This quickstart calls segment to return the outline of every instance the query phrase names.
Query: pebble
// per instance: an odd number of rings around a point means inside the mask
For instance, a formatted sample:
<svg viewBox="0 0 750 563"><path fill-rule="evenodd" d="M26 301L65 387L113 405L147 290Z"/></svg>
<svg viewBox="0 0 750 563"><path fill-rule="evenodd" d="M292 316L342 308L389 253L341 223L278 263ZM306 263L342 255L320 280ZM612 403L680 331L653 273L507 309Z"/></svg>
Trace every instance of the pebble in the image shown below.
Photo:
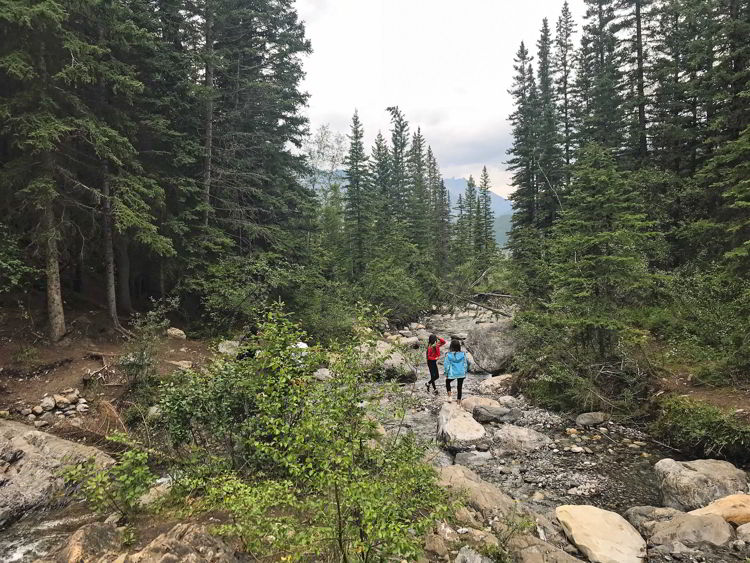
<svg viewBox="0 0 750 563"><path fill-rule="evenodd" d="M21 410L20 413L23 416L27 416L32 414L32 410L33 409L25 408Z"/></svg>

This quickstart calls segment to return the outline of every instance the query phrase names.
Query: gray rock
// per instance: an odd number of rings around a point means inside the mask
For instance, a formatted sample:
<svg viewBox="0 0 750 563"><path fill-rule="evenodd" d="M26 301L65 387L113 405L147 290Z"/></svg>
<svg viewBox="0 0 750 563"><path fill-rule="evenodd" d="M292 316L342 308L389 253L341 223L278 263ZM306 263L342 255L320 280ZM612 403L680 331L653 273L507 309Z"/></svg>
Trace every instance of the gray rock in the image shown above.
<svg viewBox="0 0 750 563"><path fill-rule="evenodd" d="M502 449L506 451L517 452L525 452L534 451L553 443L551 439L545 435L537 431L530 428L517 426L509 424L504 424L495 434L494 439L496 444Z"/></svg>
<svg viewBox="0 0 750 563"><path fill-rule="evenodd" d="M479 405L474 408L473 412L473 416L479 423L500 422L512 422L517 420L522 416L522 412L518 409L512 409L500 406L496 407L492 406L485 406Z"/></svg>
<svg viewBox="0 0 750 563"><path fill-rule="evenodd" d="M438 415L437 434L438 440L444 442L448 448L455 451L465 450L474 446L485 438L486 434L485 430L482 425L475 421L468 412L454 403L444 403Z"/></svg>
<svg viewBox="0 0 750 563"><path fill-rule="evenodd" d="M710 459L680 462L665 457L654 465L665 506L687 511L701 508L718 499L736 493L746 493L748 489L746 473L728 462Z"/></svg>
<svg viewBox="0 0 750 563"><path fill-rule="evenodd" d="M467 546L463 546L459 551L458 555L455 560L455 563L493 563L493 560L487 557L483 556L474 550Z"/></svg>
<svg viewBox="0 0 750 563"><path fill-rule="evenodd" d="M510 365L517 347L516 339L513 333L513 323L510 319L477 326L468 332L466 345L479 369L493 373L501 372Z"/></svg>
<svg viewBox="0 0 750 563"><path fill-rule="evenodd" d="M70 402L64 395L56 394L53 397L55 403L55 407L63 409L70 406Z"/></svg>
<svg viewBox="0 0 750 563"><path fill-rule="evenodd" d="M169 338L181 340L186 340L186 336L185 332L180 329L173 327L169 327L167 330L167 335Z"/></svg>
<svg viewBox="0 0 750 563"><path fill-rule="evenodd" d="M146 414L146 419L149 421L155 420L161 417L162 412L160 407L158 405L154 405L149 407Z"/></svg>
<svg viewBox="0 0 750 563"><path fill-rule="evenodd" d="M609 415L607 413L599 412L591 412L578 415L576 419L576 425L583 427L597 426L603 423L609 419Z"/></svg>
<svg viewBox="0 0 750 563"><path fill-rule="evenodd" d="M466 452L460 452L455 455L455 464L467 466L478 465L482 465L492 460L494 456L488 451L470 451Z"/></svg>
<svg viewBox="0 0 750 563"><path fill-rule="evenodd" d="M223 355L234 356L238 354L240 346L240 342L236 340L225 340L220 342L218 346L218 352Z"/></svg>
<svg viewBox="0 0 750 563"><path fill-rule="evenodd" d="M25 408L20 411L21 416L22 415L27 417L33 413L32 409L26 408Z"/></svg>
<svg viewBox="0 0 750 563"><path fill-rule="evenodd" d="M750 543L750 523L739 526L736 530L737 537L739 541L740 540Z"/></svg>
<svg viewBox="0 0 750 563"><path fill-rule="evenodd" d="M11 468L4 475L4 482L0 496L0 527L48 500L63 485L60 473L63 466L80 462L93 458L98 466L103 467L111 464L115 461L109 456L94 448L59 438L53 435L32 429L21 423L0 420L0 459L14 459L10 464Z"/></svg>
<svg viewBox="0 0 750 563"><path fill-rule="evenodd" d="M39 405L37 405L32 408L32 413L38 416L43 414L44 413L44 409Z"/></svg>
<svg viewBox="0 0 750 563"><path fill-rule="evenodd" d="M358 347L360 355L360 362L362 367L367 370L375 370L384 375L384 379L389 379L404 383L414 383L417 379L417 369L390 343L383 341L378 341L373 344L363 344Z"/></svg>
<svg viewBox="0 0 750 563"><path fill-rule="evenodd" d="M41 400L40 405L45 411L49 411L55 408L55 401L54 397L50 396L46 396L48 397L45 397Z"/></svg>
<svg viewBox="0 0 750 563"><path fill-rule="evenodd" d="M648 537L652 534L654 525L660 522L668 521L677 515L682 514L682 512L673 508L645 506L636 506L625 511L624 516L639 532L643 536Z"/></svg>
<svg viewBox="0 0 750 563"><path fill-rule="evenodd" d="M78 404L75 410L79 413L83 414L89 412L89 406L86 404Z"/></svg>
<svg viewBox="0 0 750 563"><path fill-rule="evenodd" d="M719 547L725 545L734 539L734 532L732 527L718 515L709 515L701 516L689 514L679 514L670 520L654 523L653 532L649 538L651 543L655 545L670 545L675 542L679 542L687 546L694 546L706 543Z"/></svg>

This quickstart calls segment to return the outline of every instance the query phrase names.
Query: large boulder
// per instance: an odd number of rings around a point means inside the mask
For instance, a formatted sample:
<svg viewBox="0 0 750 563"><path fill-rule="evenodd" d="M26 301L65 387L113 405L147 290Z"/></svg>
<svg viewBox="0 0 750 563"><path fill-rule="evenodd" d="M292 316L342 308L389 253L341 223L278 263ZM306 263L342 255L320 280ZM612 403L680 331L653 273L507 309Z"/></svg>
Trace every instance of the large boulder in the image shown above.
<svg viewBox="0 0 750 563"><path fill-rule="evenodd" d="M734 538L734 532L732 526L721 517L717 515L708 515L678 514L670 520L655 523L649 541L654 545L671 545L676 541L688 546L693 546L705 543L720 547L725 545Z"/></svg>
<svg viewBox="0 0 750 563"><path fill-rule="evenodd" d="M471 353L478 368L488 372L495 373L505 370L510 364L516 351L517 345L513 332L512 321L509 319L493 323L479 325L468 332L466 346Z"/></svg>
<svg viewBox="0 0 750 563"><path fill-rule="evenodd" d="M117 561L124 563L170 563L180 561L195 563L237 563L241 561L230 547L222 540L212 535L202 526L196 524L182 523L175 526L169 531L158 536L142 550Z"/></svg>
<svg viewBox="0 0 750 563"><path fill-rule="evenodd" d="M471 396L463 399L461 403L462 408L463 408L471 414L477 406L499 407L501 406L498 402L493 399L487 397L475 396Z"/></svg>
<svg viewBox="0 0 750 563"><path fill-rule="evenodd" d="M480 476L468 468L460 465L453 465L438 468L439 485L446 488L457 492L461 491L466 495L467 505L477 511L486 519L496 515L504 516L512 513L516 508L515 501L493 484L483 481Z"/></svg>
<svg viewBox="0 0 750 563"><path fill-rule="evenodd" d="M691 511L690 514L699 515L706 515L713 514L721 516L726 521L738 525L750 523L750 495L746 494L736 494L727 496L717 500L702 508Z"/></svg>
<svg viewBox="0 0 750 563"><path fill-rule="evenodd" d="M593 563L642 563L646 555L646 542L635 529L619 514L588 505L564 505L556 508L556 515L570 541Z"/></svg>
<svg viewBox="0 0 750 563"><path fill-rule="evenodd" d="M669 458L665 458L656 463L654 467L658 478L664 505L670 507L688 511L704 507L713 501L737 493L744 493L748 491L747 477L744 471L725 461L711 459L679 462Z"/></svg>
<svg viewBox="0 0 750 563"><path fill-rule="evenodd" d="M404 355L391 344L387 342L378 340L374 343L360 344L359 349L361 366L367 370L379 370L384 375L384 379L389 379L398 381L404 383L414 383L417 379L417 370L415 366L408 362Z"/></svg>
<svg viewBox="0 0 750 563"><path fill-rule="evenodd" d="M186 335L184 331L178 328L174 327L169 327L167 330L167 336L170 338L180 340L186 340Z"/></svg>
<svg viewBox="0 0 750 563"><path fill-rule="evenodd" d="M545 435L537 431L530 428L517 426L509 424L504 424L495 432L494 440L502 450L510 452L527 452L534 451L547 446L553 443L551 439Z"/></svg>
<svg viewBox="0 0 750 563"><path fill-rule="evenodd" d="M438 440L444 442L449 449L456 450L463 450L468 449L485 439L486 435L484 427L475 420L468 412L454 403L444 403L438 415L437 434Z"/></svg>
<svg viewBox="0 0 750 563"><path fill-rule="evenodd" d="M113 523L105 522L94 522L83 526L73 533L64 545L57 548L57 552L47 558L38 560L34 563L88 563L112 561L117 557L116 553L122 544L122 535Z"/></svg>
<svg viewBox="0 0 750 563"><path fill-rule="evenodd" d="M480 382L479 387L480 393L487 394L504 394L510 389L514 375L508 374L494 376L489 377Z"/></svg>
<svg viewBox="0 0 750 563"><path fill-rule="evenodd" d="M64 466L71 465L93 458L97 466L105 467L115 462L111 457L95 448L75 443L38 430L34 430L23 424L0 419L0 528L38 506L45 504L64 485L60 473Z"/></svg>
<svg viewBox="0 0 750 563"><path fill-rule="evenodd" d="M581 560L570 555L564 551L530 534L519 534L512 537L508 540L508 547L515 557L514 561L521 563L580 563Z"/></svg>
<svg viewBox="0 0 750 563"><path fill-rule="evenodd" d="M658 523L667 521L684 512L671 508L665 507L641 506L636 506L625 511L624 516L637 530L643 537L650 537L653 532L654 526Z"/></svg>

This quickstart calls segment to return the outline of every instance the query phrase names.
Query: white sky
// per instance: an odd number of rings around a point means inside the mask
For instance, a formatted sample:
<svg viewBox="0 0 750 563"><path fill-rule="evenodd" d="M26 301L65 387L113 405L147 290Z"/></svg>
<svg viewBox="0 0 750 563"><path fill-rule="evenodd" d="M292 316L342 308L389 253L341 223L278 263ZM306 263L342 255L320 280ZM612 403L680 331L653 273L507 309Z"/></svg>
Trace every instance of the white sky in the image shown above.
<svg viewBox="0 0 750 563"><path fill-rule="evenodd" d="M507 119L512 110L511 98L507 91L511 84L513 59L522 39L534 53L543 17L548 17L553 34L563 0L528 0L524 2L500 0L296 0L300 18L305 21L314 52L305 62L306 78L302 86L311 95L308 111L312 131L325 122L335 130L348 133L352 112L357 108L364 125L368 147L380 128L386 136L389 126L386 106L398 105L405 114L414 131L419 125L434 151L445 177L478 177L483 165L487 165L497 193L506 197L511 191L503 165L510 142L510 126ZM583 13L583 0L568 0L574 16L579 22Z"/></svg>

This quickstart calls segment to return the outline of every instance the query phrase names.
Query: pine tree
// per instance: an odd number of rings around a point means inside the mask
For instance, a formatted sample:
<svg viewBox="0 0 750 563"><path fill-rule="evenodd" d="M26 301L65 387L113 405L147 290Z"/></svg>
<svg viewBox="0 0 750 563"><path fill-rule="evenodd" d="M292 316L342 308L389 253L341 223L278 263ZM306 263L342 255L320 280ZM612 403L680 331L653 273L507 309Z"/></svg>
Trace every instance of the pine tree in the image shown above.
<svg viewBox="0 0 750 563"><path fill-rule="evenodd" d="M629 324L624 316L629 308L638 304L644 288L649 286L652 280L647 268L647 249L654 235L645 216L637 193L618 170L610 150L597 145L589 145L583 149L575 166L568 203L564 213L556 225L552 242L553 261L552 266L553 279L552 310L564 316L566 325L573 328L575 344L591 350L603 360L611 357L618 342Z"/></svg>
<svg viewBox="0 0 750 563"><path fill-rule="evenodd" d="M371 181L371 187L375 201L374 206L374 230L378 245L382 248L382 243L393 218L391 214L391 191L390 168L390 152L385 139L381 132L378 132L371 153L369 174Z"/></svg>
<svg viewBox="0 0 750 563"><path fill-rule="evenodd" d="M398 107L390 107L386 109L391 115L392 128L391 135L391 146L389 158L389 189L388 206L391 217L395 224L393 228L404 228L408 223L408 208L409 180L407 166L407 158L409 146L409 126L404 116Z"/></svg>
<svg viewBox="0 0 750 563"><path fill-rule="evenodd" d="M562 182L563 172L562 152L560 146L557 119L557 108L551 61L551 50L552 42L547 19L544 18L540 37L537 44L538 62L537 80L538 92L538 105L537 150L534 155L534 165L539 178L538 224L541 229L550 229L560 209L559 190Z"/></svg>
<svg viewBox="0 0 750 563"><path fill-rule="evenodd" d="M564 4L556 26L556 34L554 44L554 52L552 65L558 104L558 121L560 125L563 154L566 170L570 168L572 161L573 138L572 97L573 67L574 57L573 35L575 31L575 23L566 0ZM565 184L569 183L569 174L565 173Z"/></svg>
<svg viewBox="0 0 750 563"><path fill-rule="evenodd" d="M419 249L423 251L427 250L430 240L430 204L427 180L427 165L425 151L425 140L419 127L413 135L407 159L408 187L409 191L407 200L408 208L408 226L410 238Z"/></svg>
<svg viewBox="0 0 750 563"><path fill-rule="evenodd" d="M496 245L494 231L495 220L490 191L491 187L491 183L486 166L484 166L480 178L479 193L481 216L480 222L481 226L481 249L484 255L488 256L494 253L496 249Z"/></svg>
<svg viewBox="0 0 750 563"><path fill-rule="evenodd" d="M363 143L364 131L356 110L352 119L349 151L345 161L345 175L347 182L345 200L345 210L346 224L352 257L352 269L353 279L358 279L363 273L366 265L367 251L367 242L371 236L374 211L368 175L368 160Z"/></svg>

